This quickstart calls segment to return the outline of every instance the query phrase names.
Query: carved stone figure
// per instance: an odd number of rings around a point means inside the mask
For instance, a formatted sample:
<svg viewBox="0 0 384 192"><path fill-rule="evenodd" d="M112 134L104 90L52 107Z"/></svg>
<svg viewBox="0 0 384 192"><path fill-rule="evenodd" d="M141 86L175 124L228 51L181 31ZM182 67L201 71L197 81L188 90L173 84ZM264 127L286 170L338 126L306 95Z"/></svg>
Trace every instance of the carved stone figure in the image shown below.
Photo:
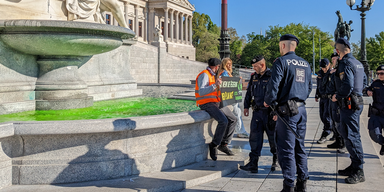
<svg viewBox="0 0 384 192"><path fill-rule="evenodd" d="M159 25L156 25L154 35L154 42L163 42L163 38L162 31Z"/></svg>
<svg viewBox="0 0 384 192"><path fill-rule="evenodd" d="M118 5L118 0L100 0L101 2L100 8L102 12L107 11L111 12L119 24L119 25L123 27L128 28L128 26L126 22L124 17L124 13L122 9L120 8L119 3ZM128 1L126 0L119 0L119 1L126 2Z"/></svg>
<svg viewBox="0 0 384 192"><path fill-rule="evenodd" d="M124 14L120 7L118 3L118 0L66 0L66 7L68 11L68 20L86 19L90 17L93 17L94 21L100 23L104 23L104 21L102 17L100 12L108 11L112 13L114 17L122 27L128 28L128 26L125 21ZM122 0L120 1L126 2L126 0Z"/></svg>
<svg viewBox="0 0 384 192"><path fill-rule="evenodd" d="M348 41L349 39L350 41L351 33L353 30L350 26L353 22L351 19L348 24L346 21L343 21L343 18L340 12L341 11L336 11L336 13L338 17L337 27L336 27L334 35L335 39L335 41L340 38L347 37Z"/></svg>

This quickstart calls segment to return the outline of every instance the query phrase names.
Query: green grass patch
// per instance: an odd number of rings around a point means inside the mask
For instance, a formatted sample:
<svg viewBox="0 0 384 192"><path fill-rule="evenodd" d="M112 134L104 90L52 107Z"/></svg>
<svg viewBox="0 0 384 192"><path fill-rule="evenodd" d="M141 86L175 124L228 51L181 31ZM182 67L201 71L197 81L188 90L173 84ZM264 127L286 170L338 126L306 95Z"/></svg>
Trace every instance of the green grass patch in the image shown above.
<svg viewBox="0 0 384 192"><path fill-rule="evenodd" d="M139 116L145 116L163 114L185 112L199 109L196 105L194 101L159 98L127 98L123 99L95 102L92 107L77 109L60 110L38 111L30 111L4 115L0 115L0 122L17 121L49 121L72 120L100 119L117 118L123 118Z"/></svg>

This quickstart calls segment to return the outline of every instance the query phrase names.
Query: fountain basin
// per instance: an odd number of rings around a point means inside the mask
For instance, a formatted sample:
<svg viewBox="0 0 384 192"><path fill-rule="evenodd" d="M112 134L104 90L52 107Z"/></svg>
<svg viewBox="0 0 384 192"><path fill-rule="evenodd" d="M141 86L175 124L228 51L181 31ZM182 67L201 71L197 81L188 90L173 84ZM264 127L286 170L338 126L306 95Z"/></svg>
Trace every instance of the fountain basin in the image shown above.
<svg viewBox="0 0 384 192"><path fill-rule="evenodd" d="M0 40L13 49L26 54L44 56L42 55L61 56L89 56L106 52L116 49L122 45L122 40L134 37L134 33L130 30L125 28L109 25L93 23L63 21L41 20L6 20L4 21L0 21Z"/></svg>
<svg viewBox="0 0 384 192"><path fill-rule="evenodd" d="M31 185L68 183L110 179L175 168L202 161L207 158L207 143L211 142L211 137L215 130L217 123L203 110L189 112L118 119L63 121L29 122L13 122L0 124L0 162L0 177L4 183L0 183L0 188L12 185Z"/></svg>

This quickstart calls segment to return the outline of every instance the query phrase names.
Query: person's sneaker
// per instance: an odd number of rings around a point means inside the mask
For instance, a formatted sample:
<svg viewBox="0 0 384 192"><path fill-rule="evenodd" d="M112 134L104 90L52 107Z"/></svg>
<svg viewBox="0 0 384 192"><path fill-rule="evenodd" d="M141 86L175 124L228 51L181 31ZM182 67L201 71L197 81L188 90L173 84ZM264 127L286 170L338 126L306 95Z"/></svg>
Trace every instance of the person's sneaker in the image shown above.
<svg viewBox="0 0 384 192"><path fill-rule="evenodd" d="M239 138L249 138L249 134L245 132L246 133L238 133L236 136Z"/></svg>
<svg viewBox="0 0 384 192"><path fill-rule="evenodd" d="M226 154L229 156L233 156L234 154L227 146L227 144L223 145L219 145L217 148L217 149Z"/></svg>
<svg viewBox="0 0 384 192"><path fill-rule="evenodd" d="M217 160L217 146L215 144L211 143L209 145L209 153L212 160L215 161Z"/></svg>
<svg viewBox="0 0 384 192"><path fill-rule="evenodd" d="M352 175L352 174L354 170L351 165L346 168L347 169L342 170L338 170L338 174L342 176L348 176Z"/></svg>
<svg viewBox="0 0 384 192"><path fill-rule="evenodd" d="M384 155L384 145L381 146L380 155Z"/></svg>
<svg viewBox="0 0 384 192"><path fill-rule="evenodd" d="M365 180L365 178L364 174L363 169L357 169L359 170L354 170L352 174L347 178L345 180L346 183L351 184L356 184L362 182L366 181Z"/></svg>
<svg viewBox="0 0 384 192"><path fill-rule="evenodd" d="M337 152L343 154L347 152L347 151L346 147L342 147L342 148L337 149Z"/></svg>
<svg viewBox="0 0 384 192"><path fill-rule="evenodd" d="M326 137L321 137L317 142L318 144L322 144L325 143L326 139Z"/></svg>

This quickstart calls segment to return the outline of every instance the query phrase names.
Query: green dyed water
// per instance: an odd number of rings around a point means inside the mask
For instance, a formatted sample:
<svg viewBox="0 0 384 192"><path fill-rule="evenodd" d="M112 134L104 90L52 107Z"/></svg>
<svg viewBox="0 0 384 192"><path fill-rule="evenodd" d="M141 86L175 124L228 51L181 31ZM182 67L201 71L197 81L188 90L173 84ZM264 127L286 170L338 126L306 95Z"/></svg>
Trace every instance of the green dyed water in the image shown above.
<svg viewBox="0 0 384 192"><path fill-rule="evenodd" d="M173 113L186 112L200 109L196 105L194 101L159 98L127 98L123 99L95 102L92 107L78 109L60 110L38 111L32 111L10 114L4 115L0 115L0 122L17 121L49 121L72 120L100 119L117 118L123 118L139 116L143 116Z"/></svg>

